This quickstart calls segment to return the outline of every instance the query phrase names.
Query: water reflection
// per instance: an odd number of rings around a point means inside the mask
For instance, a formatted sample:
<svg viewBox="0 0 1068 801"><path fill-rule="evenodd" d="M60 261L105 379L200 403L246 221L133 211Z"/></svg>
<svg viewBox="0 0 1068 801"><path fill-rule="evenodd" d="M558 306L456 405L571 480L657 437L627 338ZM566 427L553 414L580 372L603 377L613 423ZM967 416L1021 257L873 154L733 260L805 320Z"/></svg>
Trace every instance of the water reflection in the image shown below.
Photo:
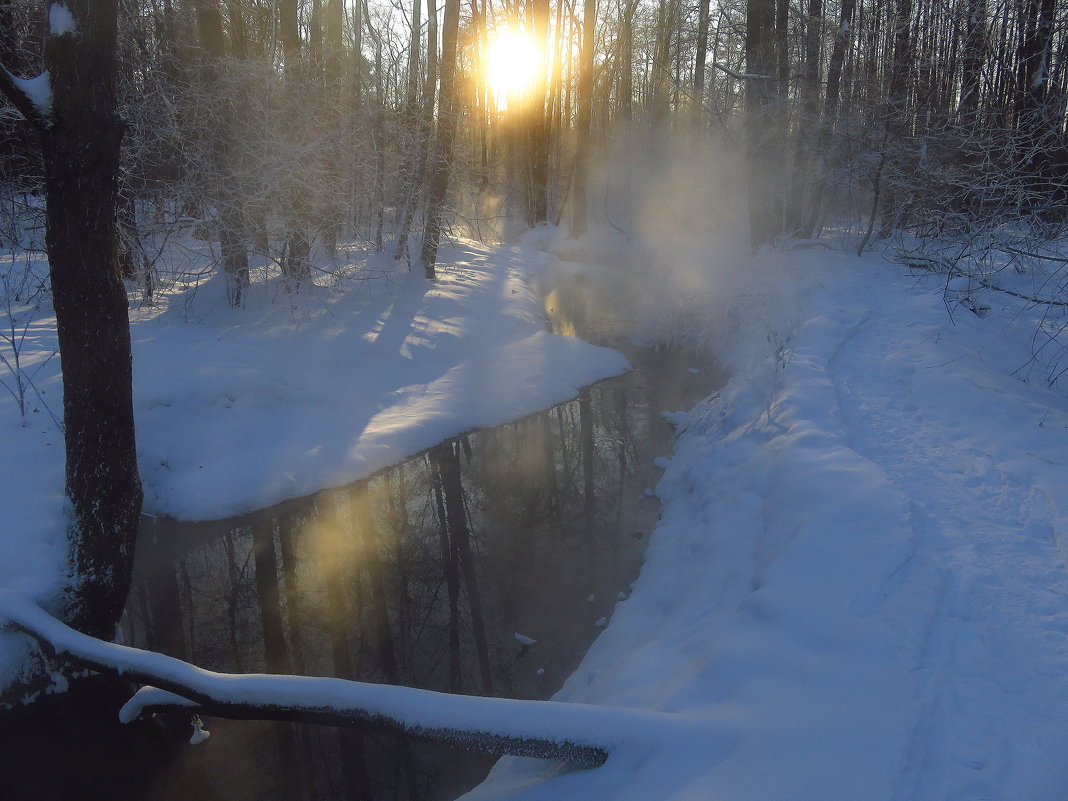
<svg viewBox="0 0 1068 801"><path fill-rule="evenodd" d="M655 523L658 507L643 493L659 477L652 458L670 452L671 430L659 412L690 407L715 384L704 364L694 376L692 358L682 353L636 354L631 359L651 365L584 390L578 399L507 425L453 439L358 484L322 492L239 518L191 525L162 519L146 524L127 621L132 642L223 671L325 674L456 692L532 698L548 698L570 673L638 572L647 535ZM453 797L477 781L493 759L382 734L279 723L207 721L214 737L188 752L162 796L238 799L429 799Z"/></svg>

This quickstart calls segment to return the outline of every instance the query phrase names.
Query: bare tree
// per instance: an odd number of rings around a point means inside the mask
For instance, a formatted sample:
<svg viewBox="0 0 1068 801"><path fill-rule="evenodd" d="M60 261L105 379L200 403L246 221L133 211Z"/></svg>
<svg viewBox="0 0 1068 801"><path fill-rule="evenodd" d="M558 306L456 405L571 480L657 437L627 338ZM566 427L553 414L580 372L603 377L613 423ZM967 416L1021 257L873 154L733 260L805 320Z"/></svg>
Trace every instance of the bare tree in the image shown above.
<svg viewBox="0 0 1068 801"><path fill-rule="evenodd" d="M213 188L209 193L217 206L221 263L228 280L228 294L231 306L240 307L243 303L243 295L249 284L248 250L246 243L246 225L243 192L232 164L236 154L237 144L234 134L234 112L232 103L226 103L217 122L217 130L211 132L211 183ZM205 80L209 92L220 93L227 61L225 36L222 25L222 16L217 0L196 0L196 17L199 36L206 55Z"/></svg>
<svg viewBox="0 0 1068 801"><path fill-rule="evenodd" d="M576 128L576 148L573 183L572 204L571 237L579 237L587 231L587 198L593 95L596 0L584 0L584 7L582 31L582 45L579 58Z"/></svg>
<svg viewBox="0 0 1068 801"><path fill-rule="evenodd" d="M426 278L432 280L436 279L436 263L438 247L444 220L444 210L449 181L454 139L456 131L456 80L457 46L459 23L459 0L445 0L442 33L442 51L440 69L438 128L431 168L431 175L421 253L421 260Z"/></svg>
<svg viewBox="0 0 1068 801"><path fill-rule="evenodd" d="M776 116L776 101L772 78L776 62L775 15L775 0L748 0L746 10L746 30L745 53L747 74L745 75L747 168L750 244L753 251L771 243L780 232L781 226L775 200L774 183L776 179L773 122Z"/></svg>

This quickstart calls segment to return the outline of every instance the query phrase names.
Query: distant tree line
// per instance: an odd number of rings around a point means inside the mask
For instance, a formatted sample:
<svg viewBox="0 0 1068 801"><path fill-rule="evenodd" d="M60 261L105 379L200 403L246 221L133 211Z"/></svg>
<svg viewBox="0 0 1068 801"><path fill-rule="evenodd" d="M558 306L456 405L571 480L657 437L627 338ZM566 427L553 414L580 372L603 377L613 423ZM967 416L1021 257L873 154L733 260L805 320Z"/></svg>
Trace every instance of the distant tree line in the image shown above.
<svg viewBox="0 0 1068 801"><path fill-rule="evenodd" d="M122 158L123 241L130 245L148 206L156 216L197 220L219 246L219 265L233 281L232 300L239 304L250 250L269 253L296 286L309 276L312 247L332 254L340 237L357 237L405 259L411 231L432 233L420 256L431 271L439 230L492 238L503 234L502 217L527 225L567 219L575 232L584 229L588 194L587 163L628 126L653 127L658 137L708 136L748 151L753 245L766 245L783 236L811 237L843 225L869 237L902 229L924 234L967 229L975 220L1025 214L1059 221L1066 202L1068 70L1068 21L1062 0L728 0L622 0L386 3L363 0L126 0L119 4L118 103L128 127ZM536 81L501 109L482 67L496 30L518 26L533 36L546 59ZM15 0L0 6L0 59L15 76L39 72L47 24L38 2ZM0 173L10 193L42 177L19 118L7 113L0 128ZM124 270L133 277L140 267L136 245L126 248Z"/></svg>

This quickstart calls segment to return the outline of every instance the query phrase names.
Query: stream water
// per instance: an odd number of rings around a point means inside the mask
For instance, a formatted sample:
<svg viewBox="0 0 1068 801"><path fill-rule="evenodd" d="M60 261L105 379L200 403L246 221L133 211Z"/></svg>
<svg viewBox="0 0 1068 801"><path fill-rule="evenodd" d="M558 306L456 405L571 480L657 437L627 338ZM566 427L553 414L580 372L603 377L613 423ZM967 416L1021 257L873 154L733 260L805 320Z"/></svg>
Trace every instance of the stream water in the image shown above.
<svg viewBox="0 0 1068 801"><path fill-rule="evenodd" d="M140 542L134 587L127 612L127 641L218 670L328 675L456 692L547 699L575 668L637 576L659 506L648 492L660 477L653 458L671 453L673 431L661 413L688 409L723 381L712 363L679 351L630 349L633 371L584 389L577 399L494 429L468 432L362 481L231 519L191 524L159 519L147 523ZM493 758L380 734L307 725L205 719L212 738L186 752L159 786L158 798L240 799L441 799L454 797L481 779ZM589 334L589 304L572 300L570 313L554 295L549 306L558 328Z"/></svg>

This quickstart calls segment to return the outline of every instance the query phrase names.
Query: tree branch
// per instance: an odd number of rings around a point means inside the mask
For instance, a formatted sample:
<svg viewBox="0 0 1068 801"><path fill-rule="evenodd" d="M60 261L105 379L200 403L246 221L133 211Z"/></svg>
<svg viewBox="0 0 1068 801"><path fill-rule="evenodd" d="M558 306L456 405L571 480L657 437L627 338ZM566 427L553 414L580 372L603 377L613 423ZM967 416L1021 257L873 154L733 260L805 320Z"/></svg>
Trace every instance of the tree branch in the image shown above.
<svg viewBox="0 0 1068 801"><path fill-rule="evenodd" d="M750 73L744 73L737 71L717 62L713 62L714 67L722 71L731 77L741 80L755 79L764 80L770 80L771 76L767 75Z"/></svg>
<svg viewBox="0 0 1068 801"><path fill-rule="evenodd" d="M69 628L30 601L7 590L0 590L0 622L29 634L50 651L81 664L155 686L143 688L120 710L120 721L129 722L145 712L177 707L197 709L221 717L282 720L399 731L414 737L483 751L566 761L586 767L603 765L612 747L653 736L666 720L677 726L677 718L666 714L577 704L454 695L399 686L369 684L333 678L255 674L225 674L205 670L167 656L98 640Z"/></svg>
<svg viewBox="0 0 1068 801"><path fill-rule="evenodd" d="M1028 295L995 285L983 279L975 278L977 283L985 288L1010 295L1038 305L1046 305L1053 306L1068 307L1068 301L1064 301L1055 299L1046 299Z"/></svg>
<svg viewBox="0 0 1068 801"><path fill-rule="evenodd" d="M1042 254L1020 249L1003 242L997 242L994 247L1002 250L1011 253L1037 259L1059 263L1068 263L1068 258L1051 254Z"/></svg>

